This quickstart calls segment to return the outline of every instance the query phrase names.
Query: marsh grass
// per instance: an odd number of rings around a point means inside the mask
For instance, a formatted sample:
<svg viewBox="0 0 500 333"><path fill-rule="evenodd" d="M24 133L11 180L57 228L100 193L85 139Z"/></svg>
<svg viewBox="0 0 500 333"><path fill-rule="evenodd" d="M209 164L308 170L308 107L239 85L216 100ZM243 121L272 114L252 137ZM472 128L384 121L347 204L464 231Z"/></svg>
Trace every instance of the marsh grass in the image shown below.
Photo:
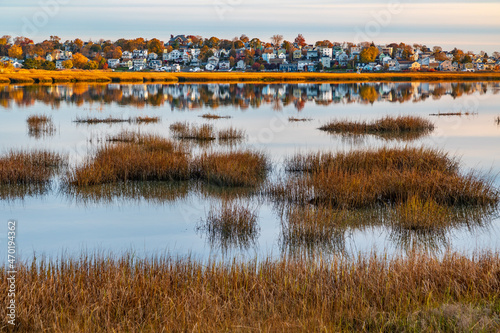
<svg viewBox="0 0 500 333"><path fill-rule="evenodd" d="M176 122L171 125L170 128L175 138L180 139L186 140L209 141L216 139L216 134L214 130L212 125L206 124L198 125L200 126L190 124L186 122Z"/></svg>
<svg viewBox="0 0 500 333"><path fill-rule="evenodd" d="M41 184L47 184L54 175L67 163L67 158L63 155L45 150L24 150L12 151L0 156L0 185Z"/></svg>
<svg viewBox="0 0 500 333"><path fill-rule="evenodd" d="M244 150L237 150L228 152L203 152L194 159L192 168L194 177L211 184L219 186L238 187L253 187L257 186L264 181L267 172L270 167L267 157L263 153L254 151Z"/></svg>
<svg viewBox="0 0 500 333"><path fill-rule="evenodd" d="M246 136L245 131L243 130L232 127L227 128L219 130L217 134L219 142L238 141L240 142L244 140Z"/></svg>
<svg viewBox="0 0 500 333"><path fill-rule="evenodd" d="M365 121L333 120L319 128L320 130L336 134L359 136L369 134L378 136L385 139L394 139L411 140L416 139L428 134L434 130L434 126L432 122L422 117L410 116L399 116L395 117L391 116L387 116L383 118L369 122Z"/></svg>
<svg viewBox="0 0 500 333"><path fill-rule="evenodd" d="M271 197L285 202L310 203L348 209L368 208L380 205L395 205L407 203L415 198L424 203L422 207L437 209L433 204L458 207L463 206L481 206L490 207L498 204L499 194L492 179L481 177L473 173L460 173L458 161L437 150L421 148L384 148L379 150L363 151L355 151L335 154L323 153L302 155L298 154L285 161L285 170L294 173L267 187L266 191Z"/></svg>
<svg viewBox="0 0 500 333"><path fill-rule="evenodd" d="M235 187L256 187L264 180L270 164L263 153L246 150L233 150L226 152L214 152L204 151L194 158L190 154L187 146L174 140L164 138L159 136L130 131L123 131L115 135L107 136L106 144L99 148L94 156L90 157L81 165L69 170L65 178L65 183L78 186L88 186L130 181L164 181L187 180L199 180L213 185Z"/></svg>
<svg viewBox="0 0 500 333"><path fill-rule="evenodd" d="M230 116L222 116L214 114L207 113L200 116L201 117L205 119L217 120L220 119L229 119L232 117Z"/></svg>
<svg viewBox="0 0 500 333"><path fill-rule="evenodd" d="M466 116L477 115L477 113L473 112L437 112L439 113L429 114L431 116Z"/></svg>
<svg viewBox="0 0 500 333"><path fill-rule="evenodd" d="M83 254L74 258L41 259L31 262L20 261L17 266L16 284L24 287L16 289L18 332L34 332L51 331L78 332L127 331L131 332L194 331L279 331L285 330L301 331L438 332L497 332L500 328L500 274L500 258L498 253L482 252L466 256L448 252L438 257L419 253L391 257L364 254L350 260L340 257L313 261L296 259L262 259L258 261L200 262L190 258L174 258L165 256L142 259L132 254L120 256ZM0 288L8 290L9 283L6 268L0 267ZM4 305L8 302L7 293L1 293L0 298Z"/></svg>
<svg viewBox="0 0 500 333"><path fill-rule="evenodd" d="M80 124L94 125L97 124L109 124L122 123L137 124L141 124L158 123L161 119L158 117L151 117L147 116L143 117L137 117L125 119L121 118L117 118L110 116L107 118L89 118L91 117L83 118L77 117L74 121L75 123Z"/></svg>
<svg viewBox="0 0 500 333"><path fill-rule="evenodd" d="M108 143L99 149L95 155L87 159L83 164L69 171L65 180L68 184L79 186L86 186L129 181L147 181L151 180L158 181L186 180L190 178L190 158L184 146L171 140L154 135L142 135L138 133L125 131L115 136L109 137L108 141L114 143Z"/></svg>
<svg viewBox="0 0 500 333"><path fill-rule="evenodd" d="M310 121L313 119L311 118L303 118L289 117L288 120L290 122L303 122Z"/></svg>
<svg viewBox="0 0 500 333"><path fill-rule="evenodd" d="M61 193L73 201L84 206L89 206L95 204L106 204L115 203L120 200L127 204L144 201L150 203L159 204L163 204L180 200L185 199L189 194L191 187L190 183L182 181L176 182L144 182L131 181L127 182L110 183L106 184L89 186L63 186Z"/></svg>
<svg viewBox="0 0 500 333"><path fill-rule="evenodd" d="M55 135L54 134L56 130L51 116L43 115L32 115L27 118L28 130L28 135L38 139L42 137Z"/></svg>
<svg viewBox="0 0 500 333"><path fill-rule="evenodd" d="M257 209L251 207L249 202L244 203L238 200L224 199L220 205L212 205L206 217L198 225L197 230L206 233L208 240L212 247L219 248L226 250L232 247L238 247L242 249L246 249L256 242L259 232Z"/></svg>

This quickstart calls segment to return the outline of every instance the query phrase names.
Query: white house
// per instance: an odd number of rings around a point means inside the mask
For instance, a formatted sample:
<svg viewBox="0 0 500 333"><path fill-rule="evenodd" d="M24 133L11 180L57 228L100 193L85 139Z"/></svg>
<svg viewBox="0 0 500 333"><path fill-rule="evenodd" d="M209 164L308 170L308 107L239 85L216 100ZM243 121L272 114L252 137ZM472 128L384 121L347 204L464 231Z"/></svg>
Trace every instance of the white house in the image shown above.
<svg viewBox="0 0 500 333"><path fill-rule="evenodd" d="M239 60L236 65L236 68L242 70L246 69L246 65L244 60Z"/></svg>
<svg viewBox="0 0 500 333"><path fill-rule="evenodd" d="M328 47L323 47L321 48L320 49L320 56L323 57L329 57L331 60L333 56L333 49Z"/></svg>
<svg viewBox="0 0 500 333"><path fill-rule="evenodd" d="M207 61L208 63L213 65L215 69L219 62L219 58L215 56L211 56L213 57L209 57Z"/></svg>
<svg viewBox="0 0 500 333"><path fill-rule="evenodd" d="M151 53L149 53L148 58L147 56L148 60L154 60L158 59L158 54L157 54L153 52Z"/></svg>
<svg viewBox="0 0 500 333"><path fill-rule="evenodd" d="M64 69L63 62L65 60L56 60L55 65L56 65L56 69Z"/></svg>
<svg viewBox="0 0 500 333"><path fill-rule="evenodd" d="M123 51L122 54L122 59L132 59L132 53L128 51Z"/></svg>
<svg viewBox="0 0 500 333"><path fill-rule="evenodd" d="M114 68L118 67L120 63L120 59L108 59L107 64L108 62L108 67L110 68Z"/></svg>
<svg viewBox="0 0 500 333"><path fill-rule="evenodd" d="M323 56L321 59L321 64L322 62L323 67L328 68L332 67L331 66L331 58L327 56Z"/></svg>
<svg viewBox="0 0 500 333"><path fill-rule="evenodd" d="M137 49L133 50L133 54L132 52L134 58L147 58L148 54L148 51L146 50L138 50Z"/></svg>
<svg viewBox="0 0 500 333"><path fill-rule="evenodd" d="M272 59L276 59L276 54L271 52L266 52L262 54L262 56L263 60L267 62L268 63L270 63L271 58Z"/></svg>
<svg viewBox="0 0 500 333"><path fill-rule="evenodd" d="M224 71L226 71L230 69L231 68L230 66L230 62L228 61L220 61L219 64L219 70Z"/></svg>
<svg viewBox="0 0 500 333"><path fill-rule="evenodd" d="M144 70L146 66L146 59L144 58L140 59L134 59L133 62L133 67L134 71L137 71Z"/></svg>
<svg viewBox="0 0 500 333"><path fill-rule="evenodd" d="M155 70L159 70L162 66L162 60L156 59L152 59L154 60L150 60L148 64L148 67Z"/></svg>

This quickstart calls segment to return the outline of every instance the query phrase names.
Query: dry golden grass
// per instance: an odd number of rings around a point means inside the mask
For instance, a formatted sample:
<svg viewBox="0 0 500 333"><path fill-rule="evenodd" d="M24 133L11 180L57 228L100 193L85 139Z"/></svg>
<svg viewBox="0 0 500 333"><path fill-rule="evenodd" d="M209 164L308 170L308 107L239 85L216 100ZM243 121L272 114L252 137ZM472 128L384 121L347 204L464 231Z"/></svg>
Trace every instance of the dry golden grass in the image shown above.
<svg viewBox="0 0 500 333"><path fill-rule="evenodd" d="M498 332L500 328L500 258L498 253L485 252L466 257L452 252L437 258L422 253L390 258L375 255L361 256L352 260L337 258L313 261L285 259L243 263L236 261L228 263L198 262L190 258L182 259L159 257L143 260L131 254L118 257L95 255L81 255L76 259L63 258L19 263L17 267L17 327L13 329L2 323L2 331L33 332L237 332L245 331L362 332ZM0 269L0 289L8 290L8 273L3 265ZM1 303L7 304L7 292L0 294Z"/></svg>
<svg viewBox="0 0 500 333"><path fill-rule="evenodd" d="M230 116L222 116L214 114L210 114L208 113L200 116L201 117L207 119L215 120L220 119L229 119L232 117Z"/></svg>
<svg viewBox="0 0 500 333"><path fill-rule="evenodd" d="M74 121L75 123L80 124L85 124L90 125L101 124L128 123L142 124L155 123L159 122L160 118L158 117L151 117L147 116L143 117L137 117L125 119L121 118L117 118L110 116L107 118L95 118L85 117L87 118L77 117Z"/></svg>
<svg viewBox="0 0 500 333"><path fill-rule="evenodd" d="M220 152L202 152L199 156L194 159L192 168L194 177L218 186L247 187L253 187L261 183L265 178L269 165L268 159L263 153L250 151L242 151Z"/></svg>
<svg viewBox="0 0 500 333"><path fill-rule="evenodd" d="M486 73L417 73L364 73L360 74L354 73L291 73L269 72L249 72L243 73L229 72L173 73L151 72L118 72L98 70L91 71L83 70L71 70L51 71L22 69L8 72L0 73L0 81L14 83L34 83L89 82L292 82L319 82L365 81L496 81L500 80L500 73L496 72Z"/></svg>
<svg viewBox="0 0 500 333"><path fill-rule="evenodd" d="M208 240L212 247L216 248L220 248L225 250L232 247L247 248L252 244L254 244L260 230L257 221L258 217L255 209L252 208L248 202L244 203L238 200L228 199L224 199L219 206L212 205L206 218L202 220L197 228L198 230L206 233Z"/></svg>
<svg viewBox="0 0 500 333"><path fill-rule="evenodd" d="M349 209L372 207L378 205L406 203L411 198L416 197L424 202L435 202L440 205L453 206L495 206L499 200L499 194L492 181L481 178L471 173L467 174L460 173L457 160L449 157L442 152L430 149L403 148L383 149L369 151L354 151L350 153L297 155L287 160L285 168L289 171L303 172L297 177L289 177L277 183L268 185L267 192L273 197L279 200L292 202L322 204Z"/></svg>
<svg viewBox="0 0 500 333"><path fill-rule="evenodd" d="M310 121L313 119L309 118L303 118L289 117L288 120L290 122L303 122Z"/></svg>
<svg viewBox="0 0 500 333"><path fill-rule="evenodd" d="M431 116L464 116L477 115L477 113L469 112L437 112L439 113L429 114Z"/></svg>
<svg viewBox="0 0 500 333"><path fill-rule="evenodd" d="M154 135L142 135L132 132L123 132L116 136L107 139L118 144L107 144L98 150L95 156L88 159L84 164L69 171L66 177L66 183L78 186L85 186L119 182L120 181L146 181L151 180L160 181L185 180L190 178L190 158L184 147L173 141Z"/></svg>
<svg viewBox="0 0 500 333"><path fill-rule="evenodd" d="M52 116L40 115L32 115L27 118L28 130L28 135L32 137L39 138L46 136L52 136L55 132L55 127L52 120Z"/></svg>
<svg viewBox="0 0 500 333"><path fill-rule="evenodd" d="M434 126L432 122L421 117L411 116L399 116L395 117L391 116L387 116L381 119L369 122L363 121L334 120L318 129L332 133L354 135L373 134L384 138L393 139L401 138L404 139L415 139L428 134L434 130Z"/></svg>
<svg viewBox="0 0 500 333"><path fill-rule="evenodd" d="M11 151L6 154L0 156L0 184L8 185L31 184L35 184L46 183L55 175L59 168L66 164L66 157L60 154L44 150L22 151Z"/></svg>
<svg viewBox="0 0 500 333"><path fill-rule="evenodd" d="M180 139L186 140L209 141L216 139L216 133L215 133L212 125L206 124L198 125L200 126L190 124L187 122L177 122L170 125L170 129L173 134L175 138Z"/></svg>
<svg viewBox="0 0 500 333"><path fill-rule="evenodd" d="M240 129L237 129L233 127L229 127L229 128L218 131L218 137L219 141L239 140L243 140L246 136L245 131Z"/></svg>

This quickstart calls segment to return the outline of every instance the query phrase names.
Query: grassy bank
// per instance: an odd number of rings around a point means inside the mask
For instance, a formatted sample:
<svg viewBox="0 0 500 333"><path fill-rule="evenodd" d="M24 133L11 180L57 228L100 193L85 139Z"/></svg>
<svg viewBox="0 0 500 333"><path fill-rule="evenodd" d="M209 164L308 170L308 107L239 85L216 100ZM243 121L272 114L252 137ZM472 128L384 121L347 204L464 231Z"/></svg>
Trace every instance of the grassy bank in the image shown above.
<svg viewBox="0 0 500 333"><path fill-rule="evenodd" d="M8 84L29 83L41 83L45 84L71 82L317 82L366 81L500 81L500 72L452 73L439 72L425 73L414 72L402 73L294 73L268 72L211 72L191 73L187 72L175 73L151 72L118 72L98 70L91 71L79 70L46 71L42 70L18 70L0 74L0 83Z"/></svg>
<svg viewBox="0 0 500 333"><path fill-rule="evenodd" d="M19 264L17 268L17 326L10 331L27 332L165 332L320 331L330 332L349 331L408 332L430 331L457 332L497 332L500 328L500 258L498 253L480 253L469 258L456 254L448 254L438 259L426 255L412 254L407 257L389 259L372 255L353 260L337 259L316 263L300 260L265 260L258 263L205 264L189 259L157 258L148 260L134 259L132 255L115 258L83 255L76 259L65 259ZM0 270L0 288L8 290L7 272L3 266ZM5 305L8 293L0 293L0 298ZM2 331L10 330L3 321Z"/></svg>

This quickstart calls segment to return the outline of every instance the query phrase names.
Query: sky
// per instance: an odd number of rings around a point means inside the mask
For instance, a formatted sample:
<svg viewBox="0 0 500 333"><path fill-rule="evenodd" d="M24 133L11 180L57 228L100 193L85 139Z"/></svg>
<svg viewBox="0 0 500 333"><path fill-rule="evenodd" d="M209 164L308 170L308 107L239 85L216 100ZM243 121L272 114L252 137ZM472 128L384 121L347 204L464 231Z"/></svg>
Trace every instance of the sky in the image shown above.
<svg viewBox="0 0 500 333"><path fill-rule="evenodd" d="M437 44L445 49L457 47L466 51L500 51L500 0L479 2L438 0L432 1L413 1L397 0L379 1L353 0L349 1L301 0L204 0L150 0L142 1L120 0L3 0L0 4L1 19L0 24L0 35L26 36L40 42L55 34L64 40L79 38L86 40L129 38L158 38L167 42L171 34L188 34L231 39L244 33L251 38L256 37L267 41L273 34L282 34L286 40L294 40L299 33L303 34L307 42L312 43L318 40L345 41L355 42L370 41L380 44L398 42L426 44L429 48Z"/></svg>

